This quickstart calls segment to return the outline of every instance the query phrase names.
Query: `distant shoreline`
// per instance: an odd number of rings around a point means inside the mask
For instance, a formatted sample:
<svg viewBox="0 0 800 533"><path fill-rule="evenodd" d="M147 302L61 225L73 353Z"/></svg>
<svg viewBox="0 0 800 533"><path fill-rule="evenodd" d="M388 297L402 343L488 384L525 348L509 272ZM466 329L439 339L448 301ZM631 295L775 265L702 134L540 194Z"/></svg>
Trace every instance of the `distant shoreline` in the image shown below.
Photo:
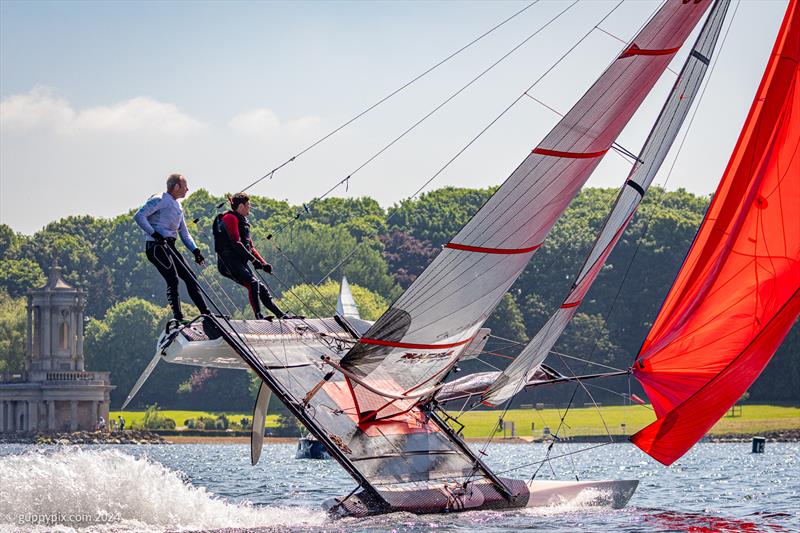
<svg viewBox="0 0 800 533"><path fill-rule="evenodd" d="M709 443L739 443L750 442L753 437L758 436L766 438L767 442L800 442L800 430L792 429L749 434L711 435L706 437L700 442ZM168 436L165 440L171 444L249 444L251 438L242 436ZM550 441L525 437L503 438L494 438L492 443L501 444L529 444ZM593 435L589 436L579 436L569 439L565 439L565 442L580 442L584 443L597 442L608 442L608 436ZM265 437L264 444L296 444L299 438L283 437ZM486 437L470 437L463 439L469 443L486 443ZM614 442L620 443L627 442L629 435L612 435Z"/></svg>
<svg viewBox="0 0 800 533"><path fill-rule="evenodd" d="M96 445L111 444L138 445L159 444L163 445L178 444L226 444L249 445L251 437L242 435L160 435L156 432L131 431L123 433L77 432L71 434L0 434L0 444L69 445ZM781 429L743 434L708 435L700 442L707 443L747 443L757 436L765 438L767 442L780 442L789 443L800 442L800 429ZM550 438L532 437L528 436L503 438L497 435L491 442L495 444L532 444L550 442ZM560 439L564 442L583 443L598 443L609 442L609 435L583 435ZM264 444L297 444L298 437L264 437ZM488 438L484 437L464 437L465 442L476 444L484 444ZM610 435L615 443L626 443L630 435Z"/></svg>

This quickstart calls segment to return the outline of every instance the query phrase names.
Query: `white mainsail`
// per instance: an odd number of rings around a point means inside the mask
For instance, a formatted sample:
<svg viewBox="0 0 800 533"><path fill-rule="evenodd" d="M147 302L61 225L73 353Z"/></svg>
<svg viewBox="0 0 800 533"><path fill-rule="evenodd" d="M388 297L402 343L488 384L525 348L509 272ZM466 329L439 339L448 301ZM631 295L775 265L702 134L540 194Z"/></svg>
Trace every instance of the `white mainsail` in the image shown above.
<svg viewBox="0 0 800 533"><path fill-rule="evenodd" d="M709 1L668 0L593 85L502 185L408 289L341 360L341 367L347 374L361 420L385 418L409 410L423 397L432 394L504 294L517 278L563 212L647 95L708 7Z"/></svg>
<svg viewBox="0 0 800 533"><path fill-rule="evenodd" d="M579 306L632 217L666 157L698 93L709 66L709 62L721 30L730 0L718 0L712 9L668 97L666 102L617 198L614 206L607 218L572 287L559 308L482 396L481 402L496 405L512 397L524 387L535 373L577 311Z"/></svg>

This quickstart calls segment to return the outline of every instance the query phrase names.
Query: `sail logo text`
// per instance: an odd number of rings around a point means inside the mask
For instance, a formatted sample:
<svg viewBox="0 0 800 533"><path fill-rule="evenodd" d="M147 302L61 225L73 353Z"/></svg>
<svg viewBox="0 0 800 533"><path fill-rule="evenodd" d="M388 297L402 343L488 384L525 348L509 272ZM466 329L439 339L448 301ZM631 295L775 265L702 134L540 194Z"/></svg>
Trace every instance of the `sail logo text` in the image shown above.
<svg viewBox="0 0 800 533"><path fill-rule="evenodd" d="M407 352L401 356L402 362L407 362L434 361L447 358L453 355L454 350L447 350L449 351L434 353L425 353Z"/></svg>

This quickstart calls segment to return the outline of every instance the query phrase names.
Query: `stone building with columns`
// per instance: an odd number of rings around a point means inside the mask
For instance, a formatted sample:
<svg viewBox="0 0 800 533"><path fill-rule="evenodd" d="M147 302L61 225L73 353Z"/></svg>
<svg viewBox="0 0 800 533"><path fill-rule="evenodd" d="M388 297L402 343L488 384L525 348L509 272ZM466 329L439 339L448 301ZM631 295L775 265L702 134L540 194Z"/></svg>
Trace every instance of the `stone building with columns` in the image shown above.
<svg viewBox="0 0 800 533"><path fill-rule="evenodd" d="M95 429L101 416L108 421L111 385L108 372L92 372L84 370L83 335L83 313L86 293L67 284L62 278L60 269L55 263L50 269L47 283L43 287L29 290L27 294L27 337L24 372L0 374L0 432L70 431Z"/></svg>

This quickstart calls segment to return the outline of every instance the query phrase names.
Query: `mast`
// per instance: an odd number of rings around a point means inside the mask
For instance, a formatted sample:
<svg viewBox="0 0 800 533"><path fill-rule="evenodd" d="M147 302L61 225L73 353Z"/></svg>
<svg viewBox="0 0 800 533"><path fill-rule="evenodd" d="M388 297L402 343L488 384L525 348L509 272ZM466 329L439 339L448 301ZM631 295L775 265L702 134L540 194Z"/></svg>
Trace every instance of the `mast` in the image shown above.
<svg viewBox="0 0 800 533"><path fill-rule="evenodd" d="M729 6L730 0L717 0L714 5L689 55L686 60L668 97L616 199L614 206L607 217L571 288L558 309L482 396L481 401L487 404L495 405L511 398L525 387L577 312L582 301L599 274L608 257L628 225L672 146L701 86L706 73Z"/></svg>

